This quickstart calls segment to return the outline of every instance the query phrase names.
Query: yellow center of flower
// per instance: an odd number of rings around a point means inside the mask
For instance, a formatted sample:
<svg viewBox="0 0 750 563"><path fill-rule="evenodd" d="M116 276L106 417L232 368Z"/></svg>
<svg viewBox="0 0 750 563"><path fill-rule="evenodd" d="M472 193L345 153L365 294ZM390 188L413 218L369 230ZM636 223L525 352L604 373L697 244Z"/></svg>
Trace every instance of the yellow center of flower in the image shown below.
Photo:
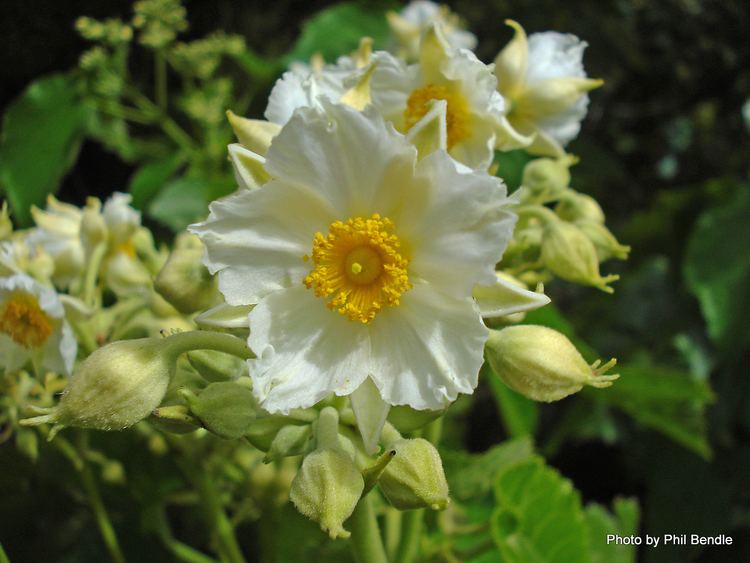
<svg viewBox="0 0 750 563"><path fill-rule="evenodd" d="M406 130L410 129L422 118L427 114L430 108L429 102L436 100L445 100L447 104L446 118L447 126L447 146L450 150L454 145L464 140L470 136L470 109L467 101L461 93L449 91L447 87L438 85L428 85L412 91L407 101L407 106L404 112Z"/></svg>
<svg viewBox="0 0 750 563"><path fill-rule="evenodd" d="M0 332L7 334L17 343L26 348L38 348L46 342L52 331L52 322L45 312L41 309L37 300L33 295L23 292L13 292L5 302L0 307Z"/></svg>
<svg viewBox="0 0 750 563"><path fill-rule="evenodd" d="M400 296L411 287L407 272L408 260L402 256L400 239L393 232L393 223L388 219L374 213L370 218L357 217L342 221L336 221L330 225L328 234L316 233L313 242L312 253L313 269L304 280L306 287L314 290L316 296L327 299L327 306L354 321L369 323L384 306L397 306L400 302ZM309 260L311 256L304 256L305 260Z"/></svg>

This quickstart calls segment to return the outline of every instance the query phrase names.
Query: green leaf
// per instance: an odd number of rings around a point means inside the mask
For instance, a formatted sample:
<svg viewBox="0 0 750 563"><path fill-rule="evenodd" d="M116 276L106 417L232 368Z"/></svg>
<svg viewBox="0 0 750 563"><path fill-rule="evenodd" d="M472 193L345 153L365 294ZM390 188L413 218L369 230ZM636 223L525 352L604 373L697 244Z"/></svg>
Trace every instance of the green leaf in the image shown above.
<svg viewBox="0 0 750 563"><path fill-rule="evenodd" d="M490 521L492 536L505 561L509 563L548 563L567 561L579 563L591 562L588 532L579 494L570 482L553 469L546 466L541 458L535 457L506 468L498 475L494 489L497 506Z"/></svg>
<svg viewBox="0 0 750 563"><path fill-rule="evenodd" d="M511 440L495 446L480 454L474 454L441 448L440 452L452 496L460 500L464 500L478 497L490 491L494 483L497 473L508 466L529 458L533 454L532 441L528 437Z"/></svg>
<svg viewBox="0 0 750 563"><path fill-rule="evenodd" d="M206 216L208 211L207 204L207 194L209 187L206 179L191 177L177 179L167 184L152 201L148 208L149 216L176 232L182 230L189 224Z"/></svg>
<svg viewBox="0 0 750 563"><path fill-rule="evenodd" d="M490 384L500 417L507 433L514 438L521 437L526 435L531 436L535 433L538 425L538 404L514 391L502 382L498 376L493 373L489 365L485 363L483 367L485 378L489 380Z"/></svg>
<svg viewBox="0 0 750 563"><path fill-rule="evenodd" d="M47 195L56 192L64 175L76 160L83 136L89 109L76 97L73 79L69 76L58 74L42 78L33 83L8 108L3 118L2 129L0 136L0 186L7 196L16 218L21 225L28 225L31 219L30 210L31 205L43 206Z"/></svg>
<svg viewBox="0 0 750 563"><path fill-rule="evenodd" d="M147 205L167 183L184 161L184 157L178 153L165 158L149 162L140 167L132 176L129 183L128 190L133 197L133 206L139 209L144 209Z"/></svg>
<svg viewBox="0 0 750 563"><path fill-rule="evenodd" d="M521 185L524 167L532 158L524 149L508 151L501 152L495 151L495 158L494 162L499 166L496 175L504 180L510 192L514 191Z"/></svg>
<svg viewBox="0 0 750 563"><path fill-rule="evenodd" d="M746 187L738 191L733 201L705 212L697 222L688 243L684 266L684 274L689 288L698 299L712 339L726 349L742 347L750 342L750 333L747 329L747 320L750 316L750 294L747 290L750 285L750 254L747 250L747 243L750 238L750 189Z"/></svg>
<svg viewBox="0 0 750 563"><path fill-rule="evenodd" d="M639 509L637 501L633 499L616 498L614 502L614 514L610 513L605 507L595 503L587 504L584 514L590 540L591 558L592 563L630 563L635 561L636 550L634 545L619 545L614 542L607 544L607 535L614 534L624 537L637 534L639 515Z"/></svg>
<svg viewBox="0 0 750 563"><path fill-rule="evenodd" d="M320 53L326 61L331 61L356 49L362 37L367 36L373 39L376 47L383 44L388 35L389 30L383 7L375 8L364 3L344 2L321 11L305 23L302 32L293 49L287 57L288 61L307 61L316 53Z"/></svg>
<svg viewBox="0 0 750 563"><path fill-rule="evenodd" d="M618 366L616 370L621 376L614 385L603 392L593 394L588 390L584 391L588 396L612 405L626 412L642 425L661 432L690 450L706 458L711 457L711 449L707 437L706 406L714 400L714 395L707 381L694 378L687 373L669 367L648 365L631 364Z"/></svg>

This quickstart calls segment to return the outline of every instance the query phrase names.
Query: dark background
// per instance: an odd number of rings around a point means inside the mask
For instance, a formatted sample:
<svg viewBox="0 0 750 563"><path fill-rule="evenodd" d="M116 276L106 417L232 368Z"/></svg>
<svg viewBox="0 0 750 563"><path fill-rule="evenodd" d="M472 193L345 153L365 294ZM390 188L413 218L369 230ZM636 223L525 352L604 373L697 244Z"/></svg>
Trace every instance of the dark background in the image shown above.
<svg viewBox="0 0 750 563"><path fill-rule="evenodd" d="M746 189L750 152L750 133L740 111L750 94L750 5L745 1L664 0L660 1L530 0L473 2L460 0L447 3L467 20L468 28L479 37L478 57L489 63L512 35L502 20L512 16L530 32L552 29L576 34L590 43L584 61L589 76L604 78L605 86L591 94L592 103L580 137L568 149L583 159L573 171L574 187L598 198L617 237L634 248L629 263L608 268L624 276L613 298L565 285L552 285L549 292L586 340L607 355L633 355L644 347L660 361L679 363L671 344L674 333L686 333L710 350L698 302L687 291L681 275L686 243L701 212L728 199L736 190ZM606 446L602 441L574 440L548 460L576 483L586 499L609 503L616 494L638 495L643 507L643 533L732 533L736 546L692 551L672 560L665 551L643 555L649 561L697 560L709 562L750 560L750 462L747 348L716 358L711 377L719 398L709 413L713 460L705 461L659 435L621 422L621 439ZM64 2L33 0L0 1L0 111L36 77L75 66L80 53L89 46L72 29L78 15L129 18L131 1L68 0ZM274 56L288 52L306 17L335 2L251 2L194 0L185 2L191 27L185 38L198 37L216 29L241 34L257 53ZM58 195L63 200L81 203L87 194L101 195L124 189L133 169L94 142L85 142L75 169L68 175ZM480 388L465 437L466 445L478 452L504 437L487 388ZM543 406L542 439L559 423L562 406ZM59 507L46 511L37 524L55 527L66 511ZM12 504L2 500L0 522L9 521ZM251 113L262 115L263 95Z"/></svg>

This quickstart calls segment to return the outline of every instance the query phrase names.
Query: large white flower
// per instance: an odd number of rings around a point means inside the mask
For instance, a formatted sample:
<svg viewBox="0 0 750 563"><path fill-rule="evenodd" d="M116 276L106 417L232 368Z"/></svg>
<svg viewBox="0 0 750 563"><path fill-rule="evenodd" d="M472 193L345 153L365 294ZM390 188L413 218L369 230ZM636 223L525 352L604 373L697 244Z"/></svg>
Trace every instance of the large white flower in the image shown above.
<svg viewBox="0 0 750 563"><path fill-rule="evenodd" d="M425 0L412 0L400 13L392 12L387 13L388 21L396 43L396 54L408 60L416 60L419 55L419 46L421 35L432 25L437 23L444 28L446 40L453 47L473 50L477 43L477 37L463 28L463 23L457 15L451 12L448 6L438 4Z"/></svg>
<svg viewBox="0 0 750 563"><path fill-rule="evenodd" d="M499 179L461 167L443 151L435 151L418 161L416 148L371 109L360 111L323 101L324 110L300 108L273 141L264 166L273 179L257 189L242 190L211 204L208 220L190 227L206 244L205 265L218 276L219 288L230 306L254 306L249 314L250 334L248 344L258 357L249 363L255 391L263 407L272 412L313 405L330 394L350 395L361 428L368 444L375 440L390 405L405 404L417 409L436 409L475 388L487 332L471 292L476 284L498 286L494 268L512 234L515 216L507 210L506 188Z"/></svg>
<svg viewBox="0 0 750 563"><path fill-rule="evenodd" d="M64 374L71 373L77 350L77 343L70 327L64 318L63 304L54 289L42 285L25 274L18 274L0 279L0 365L7 371L19 369L30 359L39 367Z"/></svg>
<svg viewBox="0 0 750 563"><path fill-rule="evenodd" d="M515 29L514 37L495 59L495 70L498 80L498 89L508 103L508 120L519 134L535 137L527 150L534 154L557 156L564 154L564 146L578 134L581 122L586 114L589 101L587 92L601 85L603 81L587 78L582 63L583 53L587 44L573 35L554 32L535 33L527 38L524 29L517 23L509 19L508 24Z"/></svg>
<svg viewBox="0 0 750 563"><path fill-rule="evenodd" d="M445 39L439 26L433 26L422 37L418 64L408 65L386 52L373 53L375 67L370 80L370 95L372 104L401 132L406 133L423 125L432 110L442 111L446 137L445 147L456 160L474 169L486 169L492 161L496 144L518 146L524 144L528 140L516 135L506 122L504 100L496 90L497 82L491 68L483 63L469 50L452 48Z"/></svg>

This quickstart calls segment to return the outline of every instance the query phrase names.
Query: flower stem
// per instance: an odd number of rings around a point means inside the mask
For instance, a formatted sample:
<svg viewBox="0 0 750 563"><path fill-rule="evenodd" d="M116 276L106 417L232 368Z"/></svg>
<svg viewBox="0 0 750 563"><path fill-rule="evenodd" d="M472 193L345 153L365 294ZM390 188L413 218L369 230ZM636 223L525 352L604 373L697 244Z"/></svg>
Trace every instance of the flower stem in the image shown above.
<svg viewBox="0 0 750 563"><path fill-rule="evenodd" d="M101 241L94 249L89 259L85 272L83 287L83 301L86 305L91 306L95 305L94 301L97 278L107 249L107 244Z"/></svg>
<svg viewBox="0 0 750 563"><path fill-rule="evenodd" d="M359 502L349 521L351 532L351 544L354 557L357 563L389 563L383 545L377 520L371 502L371 497L367 494Z"/></svg>
<svg viewBox="0 0 750 563"><path fill-rule="evenodd" d="M183 353L195 350L212 350L221 352L236 356L244 359L255 358L254 354L250 351L245 342L239 338L225 333L197 330L193 331L177 333L168 337L163 342L170 345L172 353L178 356Z"/></svg>
<svg viewBox="0 0 750 563"><path fill-rule="evenodd" d="M79 433L79 444L80 456L83 462L81 469L81 480L91 508L93 512L102 538L113 562L116 563L126 563L126 560L120 548L117 536L101 497L99 489L89 463L85 460L86 438L86 434L84 430Z"/></svg>
<svg viewBox="0 0 750 563"><path fill-rule="evenodd" d="M158 107L163 111L166 111L167 105L167 72L166 59L163 50L158 50L155 54L154 66L155 82L155 96Z"/></svg>
<svg viewBox="0 0 750 563"><path fill-rule="evenodd" d="M396 555L401 535L402 512L392 507L387 507L385 515L385 545L388 556L390 560L394 560Z"/></svg>
<svg viewBox="0 0 750 563"><path fill-rule="evenodd" d="M0 544L0 563L10 563L10 561L2 546L2 544Z"/></svg>

